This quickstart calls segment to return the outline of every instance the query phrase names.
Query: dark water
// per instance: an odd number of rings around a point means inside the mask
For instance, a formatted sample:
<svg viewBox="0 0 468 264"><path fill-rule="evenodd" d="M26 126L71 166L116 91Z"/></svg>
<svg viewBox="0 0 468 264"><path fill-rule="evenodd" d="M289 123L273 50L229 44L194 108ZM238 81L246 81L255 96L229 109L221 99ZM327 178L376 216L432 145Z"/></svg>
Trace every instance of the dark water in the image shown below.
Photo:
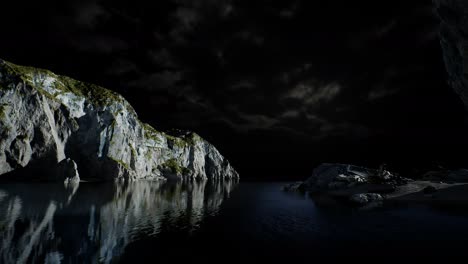
<svg viewBox="0 0 468 264"><path fill-rule="evenodd" d="M0 263L172 263L180 261L228 262L233 261L307 261L344 259L365 262L379 262L409 260L442 260L468 255L468 213L464 209L456 211L419 206L395 207L369 211L323 206L306 196L281 192L282 183L195 182L183 183L137 182L129 184L107 184L85 183L74 189L66 189L60 185L43 184L27 185L0 185Z"/></svg>

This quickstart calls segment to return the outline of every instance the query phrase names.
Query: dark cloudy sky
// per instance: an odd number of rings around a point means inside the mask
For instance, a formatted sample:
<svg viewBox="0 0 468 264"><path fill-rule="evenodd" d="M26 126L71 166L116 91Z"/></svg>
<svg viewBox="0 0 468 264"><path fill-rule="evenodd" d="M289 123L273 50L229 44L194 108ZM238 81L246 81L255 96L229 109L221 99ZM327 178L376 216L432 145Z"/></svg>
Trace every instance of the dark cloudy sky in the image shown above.
<svg viewBox="0 0 468 264"><path fill-rule="evenodd" d="M320 162L350 162L362 165L376 165L384 161L398 170L438 164L460 167L463 158L456 153L467 146L465 114L462 104L446 83L446 76L438 40L438 22L433 12L430 0L394 1L299 0L291 1L182 0L146 1L83 0L23 2L19 0L2 7L0 57L13 62L50 69L60 74L95 83L122 93L132 103L142 119L160 129L178 128L193 130L215 144L244 176L256 178L303 178Z"/></svg>

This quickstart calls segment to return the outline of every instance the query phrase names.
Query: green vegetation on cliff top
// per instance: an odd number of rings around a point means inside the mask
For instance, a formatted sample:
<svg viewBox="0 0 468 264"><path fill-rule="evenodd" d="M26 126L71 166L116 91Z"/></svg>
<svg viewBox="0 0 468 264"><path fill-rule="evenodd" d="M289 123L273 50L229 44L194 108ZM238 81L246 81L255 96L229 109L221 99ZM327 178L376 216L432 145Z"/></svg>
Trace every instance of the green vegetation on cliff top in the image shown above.
<svg viewBox="0 0 468 264"><path fill-rule="evenodd" d="M20 66L0 59L0 73L4 73L14 78L19 78L17 81L21 80L27 83L52 100L57 100L55 97L61 94L68 92L72 93L78 96L83 96L94 105L102 107L109 105L114 102L117 102L123 105L126 109L137 117L136 113L132 106L118 93L96 85L79 81L66 76L57 75L48 70L26 66ZM193 133L180 137L172 136L163 132L158 131L148 124L140 122L144 129L146 138L150 138L156 141L159 141L158 135L161 135L167 139L172 145L181 148L188 146L193 146L200 138L197 134ZM43 77L48 76L54 78L55 80L51 86L60 92L55 94L51 94L41 87L34 84L33 76L39 76ZM0 115L4 109L0 109Z"/></svg>
<svg viewBox="0 0 468 264"><path fill-rule="evenodd" d="M55 96L64 92L70 92L78 96L82 96L89 100L93 104L97 106L105 106L117 101L122 104L131 112L136 113L130 105L122 96L115 92L99 86L92 84L79 81L66 76L57 75L48 70L26 66L21 66L8 62L0 60L0 69L7 74L13 77L17 77L26 82L33 87L43 92L47 92L41 87L37 87L34 83L33 76L47 76L57 79L53 83L52 87L62 92L51 96Z"/></svg>

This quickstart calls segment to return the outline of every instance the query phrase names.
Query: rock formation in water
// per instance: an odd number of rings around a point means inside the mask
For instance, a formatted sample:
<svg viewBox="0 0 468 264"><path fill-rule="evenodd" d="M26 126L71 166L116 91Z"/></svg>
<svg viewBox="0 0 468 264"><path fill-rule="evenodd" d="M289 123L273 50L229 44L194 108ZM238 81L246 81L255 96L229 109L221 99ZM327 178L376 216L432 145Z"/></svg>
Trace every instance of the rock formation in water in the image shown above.
<svg viewBox="0 0 468 264"><path fill-rule="evenodd" d="M464 0L433 0L436 11L441 21L440 37L440 41L449 78L449 82L462 99L466 107L468 107L468 1Z"/></svg>
<svg viewBox="0 0 468 264"><path fill-rule="evenodd" d="M295 191L315 193L323 193L342 198L358 205L365 205L370 203L381 202L385 199L416 200L420 201L431 200L439 202L444 201L468 201L467 195L462 197L461 192L454 191L455 188L468 189L468 170L463 169L455 171L435 171L426 173L421 179L415 181L403 178L384 170L374 170L351 165L339 164L322 164L313 171L312 176L303 182L293 183L283 187L285 191ZM468 107L468 0L433 0L436 12L441 20L440 35L440 41L449 78L449 83L460 96L466 107ZM456 194L457 198L453 199L448 191L442 194L441 190L449 190Z"/></svg>
<svg viewBox="0 0 468 264"><path fill-rule="evenodd" d="M286 191L306 191L312 193L318 193L340 191L350 192L350 195L354 194L374 192L391 192L398 186L408 183L410 179L399 176L386 170L382 167L378 170L370 169L352 165L344 164L323 164L314 169L312 176L305 181L292 184L284 187Z"/></svg>
<svg viewBox="0 0 468 264"><path fill-rule="evenodd" d="M149 125L140 121L131 105L119 94L95 85L85 83L41 69L20 66L0 60L0 175L0 179L15 178L18 171L23 175L58 179L69 182L83 178L132 180L137 179L190 178L238 178L238 174L216 148L193 132L181 132L177 135L171 135L158 131Z"/></svg>
<svg viewBox="0 0 468 264"><path fill-rule="evenodd" d="M468 170L446 171L429 172L425 174L420 178L416 180L402 177L395 173L387 171L383 166L376 170L352 165L342 164L323 164L314 169L312 176L303 182L298 182L284 186L284 191L301 192L307 192L313 195L333 197L336 201L343 201L348 204L368 209L378 206L382 206L386 202L401 202L405 203L414 201L443 204L444 203L464 203L468 204L468 195L466 195L468 188Z"/></svg>

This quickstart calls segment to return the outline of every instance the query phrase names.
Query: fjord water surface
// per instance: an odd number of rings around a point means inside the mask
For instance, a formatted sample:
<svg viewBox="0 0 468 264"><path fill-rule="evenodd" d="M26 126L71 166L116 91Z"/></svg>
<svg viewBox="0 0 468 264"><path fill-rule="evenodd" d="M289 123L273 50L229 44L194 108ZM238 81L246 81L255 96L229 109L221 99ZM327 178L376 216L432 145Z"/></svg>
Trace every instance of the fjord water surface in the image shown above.
<svg viewBox="0 0 468 264"><path fill-rule="evenodd" d="M239 183L231 181L171 182L166 183L141 181L127 184L83 183L77 188L68 189L56 184L0 184L0 263L166 263L180 261L190 261L219 262L237 260L275 260L330 259L348 257L379 257L380 261L412 257L416 260L453 257L459 255L468 255L465 249L468 238L468 214L463 211L442 211L422 206L397 207L366 211L334 206L324 206L305 195L281 192L282 183Z"/></svg>

